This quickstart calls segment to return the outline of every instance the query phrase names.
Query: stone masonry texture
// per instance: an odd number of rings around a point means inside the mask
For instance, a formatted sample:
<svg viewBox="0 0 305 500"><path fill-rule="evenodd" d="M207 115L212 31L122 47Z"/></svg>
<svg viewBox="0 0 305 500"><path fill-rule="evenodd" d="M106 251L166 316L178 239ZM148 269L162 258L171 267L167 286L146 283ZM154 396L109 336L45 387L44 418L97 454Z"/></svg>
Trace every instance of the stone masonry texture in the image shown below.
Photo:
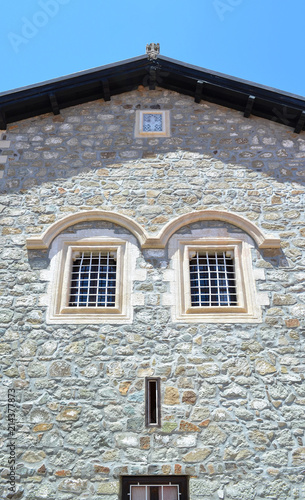
<svg viewBox="0 0 305 500"><path fill-rule="evenodd" d="M7 156L0 185L1 238L0 341L0 414L2 433L0 452L0 498L9 498L7 488L8 468L6 400L8 388L15 388L17 401L16 464L18 498L31 500L120 499L121 475L188 475L190 500L269 500L305 499L305 329L305 219L304 214L305 134L296 135L287 127L259 118L244 118L242 113L204 102L196 104L192 98L161 89L150 91L141 89L112 98L110 102L96 101L63 110L58 116L47 114L9 125L1 137L11 145L0 153ZM253 250L253 267L263 278L256 280L257 292L265 295L261 323L234 324L172 323L170 306L164 305L162 297L171 293L164 275L172 266L167 249L142 250L136 266L146 271L146 280L134 282L134 292L145 293L145 304L135 306L132 324L89 324L52 324L46 323L46 306L42 298L50 292L44 274L50 267L49 251L26 250L26 238L39 235L55 222L70 214L95 209L111 211L128 216L154 235L176 216L199 210L226 210L240 215L255 223L264 233L271 233L281 238L282 249ZM170 110L171 137L134 139L135 110L149 108ZM145 377L161 377L161 427L146 428L144 419ZM83 229L118 227L110 224L92 221L78 225ZM223 223L210 221L210 227L225 227ZM200 230L201 223L191 226Z"/></svg>

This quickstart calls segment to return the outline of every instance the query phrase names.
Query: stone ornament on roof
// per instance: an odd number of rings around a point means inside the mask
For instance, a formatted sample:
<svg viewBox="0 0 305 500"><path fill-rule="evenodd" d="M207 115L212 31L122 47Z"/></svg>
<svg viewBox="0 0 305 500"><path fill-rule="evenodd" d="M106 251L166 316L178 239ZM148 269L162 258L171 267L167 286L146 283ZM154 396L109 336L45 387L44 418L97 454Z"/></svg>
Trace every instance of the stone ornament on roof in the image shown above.
<svg viewBox="0 0 305 500"><path fill-rule="evenodd" d="M158 43L151 43L146 45L146 54L148 55L148 59L151 60L155 60L157 59L160 52L160 44Z"/></svg>

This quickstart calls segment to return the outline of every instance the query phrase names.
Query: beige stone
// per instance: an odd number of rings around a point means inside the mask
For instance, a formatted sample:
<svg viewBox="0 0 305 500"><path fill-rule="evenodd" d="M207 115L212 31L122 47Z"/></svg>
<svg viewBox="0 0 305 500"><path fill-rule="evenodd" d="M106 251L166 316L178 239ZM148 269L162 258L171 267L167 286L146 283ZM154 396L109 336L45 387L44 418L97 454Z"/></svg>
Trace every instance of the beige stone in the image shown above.
<svg viewBox="0 0 305 500"><path fill-rule="evenodd" d="M126 395L128 392L131 385L131 382L121 382L119 386L119 390L122 395Z"/></svg>
<svg viewBox="0 0 305 500"><path fill-rule="evenodd" d="M105 462L112 462L118 460L119 455L119 451L117 450L106 450L102 455L102 460Z"/></svg>
<svg viewBox="0 0 305 500"><path fill-rule="evenodd" d="M183 458L183 462L196 463L201 462L210 455L212 450L209 448L201 448L192 451L186 454Z"/></svg>
<svg viewBox="0 0 305 500"><path fill-rule="evenodd" d="M210 409L207 407L195 407L192 412L191 417L193 421L201 421L206 419L210 417Z"/></svg>
<svg viewBox="0 0 305 500"><path fill-rule="evenodd" d="M33 427L33 432L44 432L49 430L53 428L53 424L49 424L43 423L42 424L38 424Z"/></svg>
<svg viewBox="0 0 305 500"><path fill-rule="evenodd" d="M275 305L292 305L296 303L297 301L295 297L291 294L283 294L285 295L274 294L273 303Z"/></svg>
<svg viewBox="0 0 305 500"><path fill-rule="evenodd" d="M71 343L69 346L67 346L65 350L68 352L77 354L81 354L84 352L85 348L85 341L79 341Z"/></svg>
<svg viewBox="0 0 305 500"><path fill-rule="evenodd" d="M101 495L106 494L118 494L119 492L119 481L114 481L110 482L100 483L97 488L97 493Z"/></svg>
<svg viewBox="0 0 305 500"><path fill-rule="evenodd" d="M68 407L63 410L57 415L56 420L61 422L68 421L76 421L78 420L80 416L81 408L72 407Z"/></svg>
<svg viewBox="0 0 305 500"><path fill-rule="evenodd" d="M250 440L259 445L263 444L267 444L269 442L269 438L267 437L266 433L258 430L254 430L250 432L249 431L249 436Z"/></svg>
<svg viewBox="0 0 305 500"><path fill-rule="evenodd" d="M209 363L211 364L205 363L201 366L198 366L197 369L200 375L205 378L212 377L219 374L220 372L219 366L215 364Z"/></svg>
<svg viewBox="0 0 305 500"><path fill-rule="evenodd" d="M261 375L265 375L274 373L277 371L275 366L262 359L257 359L255 362L255 367L257 372Z"/></svg>
<svg viewBox="0 0 305 500"><path fill-rule="evenodd" d="M177 388L173 387L166 387L165 389L164 400L164 404L167 405L175 405L180 403L179 392Z"/></svg>
<svg viewBox="0 0 305 500"><path fill-rule="evenodd" d="M34 463L39 462L46 458L46 453L43 451L33 451L29 450L31 451L26 451L22 456L22 460L29 463Z"/></svg>
<svg viewBox="0 0 305 500"><path fill-rule="evenodd" d="M304 465L305 459L305 447L301 447L294 450L293 449L292 455L292 459L293 465L300 466Z"/></svg>
<svg viewBox="0 0 305 500"><path fill-rule="evenodd" d="M140 368L137 372L137 376L142 378L143 377L152 377L150 376L154 375L154 370L151 368Z"/></svg>
<svg viewBox="0 0 305 500"><path fill-rule="evenodd" d="M56 361L52 363L50 368L49 373L51 377L66 377L71 376L71 368L69 364L65 361Z"/></svg>
<svg viewBox="0 0 305 500"><path fill-rule="evenodd" d="M78 494L87 489L88 482L87 480L79 479L64 479L58 486L58 490L63 491L70 492Z"/></svg>
<svg viewBox="0 0 305 500"><path fill-rule="evenodd" d="M248 449L241 449L243 450L239 450L236 456L235 460L237 461L241 461L249 459L253 454L254 453L250 450Z"/></svg>

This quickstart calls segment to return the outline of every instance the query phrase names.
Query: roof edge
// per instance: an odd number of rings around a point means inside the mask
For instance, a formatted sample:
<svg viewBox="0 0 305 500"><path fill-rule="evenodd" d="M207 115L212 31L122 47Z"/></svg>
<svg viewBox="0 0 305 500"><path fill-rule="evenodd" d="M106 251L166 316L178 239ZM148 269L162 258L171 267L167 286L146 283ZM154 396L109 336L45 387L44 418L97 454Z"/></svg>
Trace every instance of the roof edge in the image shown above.
<svg viewBox="0 0 305 500"><path fill-rule="evenodd" d="M10 91L0 94L0 129L5 129L7 124L51 112L55 115L59 114L61 109L96 100L103 99L108 102L113 96L134 90L141 86L148 87L150 91L159 87L193 97L196 103L206 101L243 112L244 117L248 118L252 115L270 120L293 128L295 133L301 133L305 128L305 97L296 95L189 64L163 56L159 56L151 61L146 54L140 56L91 69Z"/></svg>

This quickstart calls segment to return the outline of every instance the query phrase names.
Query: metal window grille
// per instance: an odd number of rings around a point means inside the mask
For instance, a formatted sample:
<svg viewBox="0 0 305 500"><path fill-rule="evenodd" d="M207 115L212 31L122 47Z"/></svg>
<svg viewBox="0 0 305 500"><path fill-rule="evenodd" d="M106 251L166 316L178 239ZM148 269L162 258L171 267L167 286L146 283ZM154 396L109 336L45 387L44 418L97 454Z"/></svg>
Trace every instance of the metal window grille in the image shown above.
<svg viewBox="0 0 305 500"><path fill-rule="evenodd" d="M95 252L86 251L78 252L73 257L69 307L115 307L116 273L116 260L113 252Z"/></svg>
<svg viewBox="0 0 305 500"><path fill-rule="evenodd" d="M162 132L163 128L163 117L161 113L160 114L154 113L144 113L143 116L143 132Z"/></svg>
<svg viewBox="0 0 305 500"><path fill-rule="evenodd" d="M131 485L130 488L129 499L132 500L179 500L179 496L180 494L179 489L179 485L154 485L142 484L140 485Z"/></svg>
<svg viewBox="0 0 305 500"><path fill-rule="evenodd" d="M213 251L208 251L204 252L196 252L195 256L190 259L190 278L191 300L191 305L195 307L232 306L237 306L237 297L235 273L233 251L227 251L217 252Z"/></svg>

